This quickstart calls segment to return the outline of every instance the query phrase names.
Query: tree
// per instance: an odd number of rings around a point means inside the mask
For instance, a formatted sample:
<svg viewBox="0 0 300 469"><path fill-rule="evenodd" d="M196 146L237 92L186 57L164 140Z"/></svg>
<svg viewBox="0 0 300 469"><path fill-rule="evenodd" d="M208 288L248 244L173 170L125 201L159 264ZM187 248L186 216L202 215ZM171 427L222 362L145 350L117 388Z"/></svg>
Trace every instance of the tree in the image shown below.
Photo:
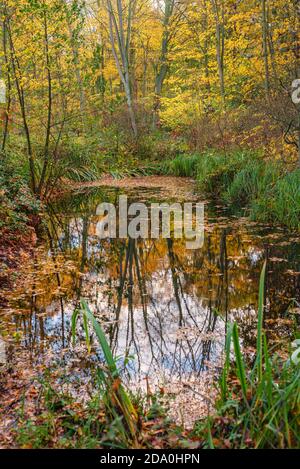
<svg viewBox="0 0 300 469"><path fill-rule="evenodd" d="M48 183L52 177L58 160L58 149L62 136L66 121L72 119L68 115L67 103L72 92L76 90L76 75L74 79L72 40L69 36L68 26L70 21L76 22L78 13L74 8L72 17L61 0L37 0L33 2L26 0L7 0L4 20L5 24L5 44L3 43L4 56L7 62L6 69L12 107L18 105L26 142L32 191L41 198L46 195L48 188ZM15 109L15 120L19 119ZM6 137L7 141L7 131L4 127ZM33 40L28 42L28 36ZM12 86L13 81L15 86L13 91ZM70 113L74 112L74 106Z"/></svg>
<svg viewBox="0 0 300 469"><path fill-rule="evenodd" d="M2 13L3 17L2 28L2 34L3 56L2 72L3 74L3 82L7 84L7 88L5 85L6 97L5 95L6 104L6 108L4 114L4 118L3 135L1 149L3 154L5 154L6 144L8 135L9 125L10 112L11 108L11 90L12 86L11 79L11 72L10 67L11 67L9 58L8 45L7 22L7 7L5 3L3 3L2 8L3 8Z"/></svg>
<svg viewBox="0 0 300 469"><path fill-rule="evenodd" d="M158 0L158 7L162 12L161 18L162 28L162 34L158 62L155 66L155 94L153 118L153 124L155 128L158 122L161 97L163 87L169 68L168 56L172 40L174 40L176 33L176 29L179 25L181 19L183 15L184 3L177 0L163 0L162 2ZM183 10L179 7L182 6Z"/></svg>
<svg viewBox="0 0 300 469"><path fill-rule="evenodd" d="M132 25L135 14L136 6L136 0L128 0L127 6L123 0L116 0L116 8L114 8L111 0L107 0L107 7L109 19L109 34L112 51L120 78L124 87L131 124L132 129L135 139L138 134L138 132L132 96L132 78L130 64L130 50L132 30Z"/></svg>
<svg viewBox="0 0 300 469"><path fill-rule="evenodd" d="M265 70L265 89L267 96L269 96L270 88L270 74L269 68L268 45L269 30L268 23L269 25L268 11L268 6L267 4L268 0L262 0L262 27L263 49L264 64Z"/></svg>
<svg viewBox="0 0 300 469"><path fill-rule="evenodd" d="M216 57L218 66L218 70L220 86L220 91L223 103L225 103L225 87L224 68L225 46L225 7L224 0L211 0L215 23L216 49Z"/></svg>

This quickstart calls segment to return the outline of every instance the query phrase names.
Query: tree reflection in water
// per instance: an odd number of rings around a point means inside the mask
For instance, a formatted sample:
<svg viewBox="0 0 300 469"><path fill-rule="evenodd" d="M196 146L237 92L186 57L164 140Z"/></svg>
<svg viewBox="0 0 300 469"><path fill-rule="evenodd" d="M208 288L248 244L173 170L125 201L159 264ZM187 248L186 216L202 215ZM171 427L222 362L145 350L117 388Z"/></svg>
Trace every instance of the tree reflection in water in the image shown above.
<svg viewBox="0 0 300 469"><path fill-rule="evenodd" d="M293 298L299 302L300 278L300 241L292 236L288 240L281 231L239 222L235 219L226 219L222 216L211 218L208 211L204 247L195 251L186 251L184 240L165 239L151 240L101 240L96 237L96 206L106 195L96 193L89 197L80 195L66 201L65 207L49 207L48 246L42 245L33 258L31 268L24 273L24 283L11 293L9 314L3 312L1 321L14 332L22 333L24 344L31 352L42 353L50 344L55 351L67 347L70 339L70 317L80 297L84 296L107 331L111 346L116 356L135 356L127 368L128 379L139 381L147 376L156 382L162 378L196 376L211 367L219 367L228 321L236 318L240 324L244 347L254 344L253 329L255 325L259 273L264 258L269 259L266 295L268 309L266 315L268 328L268 319L282 318ZM117 202L118 191L109 192L110 201ZM134 196L139 200L150 196L141 192Z"/></svg>

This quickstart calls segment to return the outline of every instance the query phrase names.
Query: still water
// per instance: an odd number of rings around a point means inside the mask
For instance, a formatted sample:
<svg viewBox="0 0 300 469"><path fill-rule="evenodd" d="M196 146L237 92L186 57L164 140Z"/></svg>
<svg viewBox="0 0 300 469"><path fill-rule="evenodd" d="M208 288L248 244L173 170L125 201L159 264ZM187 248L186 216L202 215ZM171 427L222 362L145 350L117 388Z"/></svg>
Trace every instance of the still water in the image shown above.
<svg viewBox="0 0 300 469"><path fill-rule="evenodd" d="M117 202L120 189L96 188L83 193L73 194L50 206L47 233L31 261L22 274L22 280L14 291L8 292L9 306L1 311L0 320L1 330L18 340L30 354L42 361L44 354L50 351L54 354L72 350L70 324L72 314L80 298L85 298L104 328L115 356L130 358L123 378L136 387L143 383L199 382L207 370L219 371L228 321L238 320L244 349L255 347L255 328L259 277L264 259L268 259L268 271L266 283L266 306L265 325L271 338L278 340L288 335L293 321L287 310L300 305L300 238L282 229L251 223L248 219L229 216L224 208L206 202L204 246L196 251L187 250L185 240L174 239L144 240L101 240L96 236L97 206L102 201ZM157 189L121 190L128 195L130 202L161 202L165 197ZM78 327L79 341L84 342L84 333ZM196 194L191 200L198 199Z"/></svg>

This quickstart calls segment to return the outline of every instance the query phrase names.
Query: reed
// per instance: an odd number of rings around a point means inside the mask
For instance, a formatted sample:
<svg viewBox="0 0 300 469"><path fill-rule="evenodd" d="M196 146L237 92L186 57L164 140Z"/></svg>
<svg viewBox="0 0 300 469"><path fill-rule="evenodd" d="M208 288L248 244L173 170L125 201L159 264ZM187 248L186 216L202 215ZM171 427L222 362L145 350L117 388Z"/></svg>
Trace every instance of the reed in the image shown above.
<svg viewBox="0 0 300 469"><path fill-rule="evenodd" d="M195 177L200 156L199 154L180 154L173 159L164 161L160 166L160 172L163 174L176 176L181 177Z"/></svg>
<svg viewBox="0 0 300 469"><path fill-rule="evenodd" d="M118 367L106 338L105 334L101 326L94 316L85 300L81 299L79 308L76 309L72 317L72 331L73 343L75 342L76 334L76 324L80 314L83 319L83 325L88 351L90 352L91 348L89 328L90 323L103 353L105 359L106 365L104 369L99 367L97 371L99 383L102 393L102 401L111 424L117 427L123 442L125 446L129 445L138 448L138 414L131 400L122 383Z"/></svg>

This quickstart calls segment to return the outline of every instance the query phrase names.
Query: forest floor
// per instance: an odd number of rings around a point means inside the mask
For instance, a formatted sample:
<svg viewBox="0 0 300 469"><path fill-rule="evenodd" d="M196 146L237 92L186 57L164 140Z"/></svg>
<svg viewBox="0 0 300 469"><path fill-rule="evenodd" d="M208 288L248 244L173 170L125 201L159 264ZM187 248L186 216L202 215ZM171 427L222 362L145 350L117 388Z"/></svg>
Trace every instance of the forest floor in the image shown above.
<svg viewBox="0 0 300 469"><path fill-rule="evenodd" d="M71 370L72 362L64 368L59 368L58 364L53 363L53 357L49 355L46 361L39 361L18 345L11 345L9 365L0 366L0 392L1 396L0 411L0 449L23 448L105 448L109 444L124 448L124 442L119 441L119 435L101 399L101 393L97 386L91 386L91 383L82 383L75 396L70 390L70 385L62 385ZM162 449L167 448L200 448L203 443L203 439L193 433L192 429L185 428L170 417L173 401L169 399L169 395L163 392L156 394L150 394L142 398L140 393L130 395L139 414L139 439L138 447ZM73 375L81 371L75 367L72 371Z"/></svg>

